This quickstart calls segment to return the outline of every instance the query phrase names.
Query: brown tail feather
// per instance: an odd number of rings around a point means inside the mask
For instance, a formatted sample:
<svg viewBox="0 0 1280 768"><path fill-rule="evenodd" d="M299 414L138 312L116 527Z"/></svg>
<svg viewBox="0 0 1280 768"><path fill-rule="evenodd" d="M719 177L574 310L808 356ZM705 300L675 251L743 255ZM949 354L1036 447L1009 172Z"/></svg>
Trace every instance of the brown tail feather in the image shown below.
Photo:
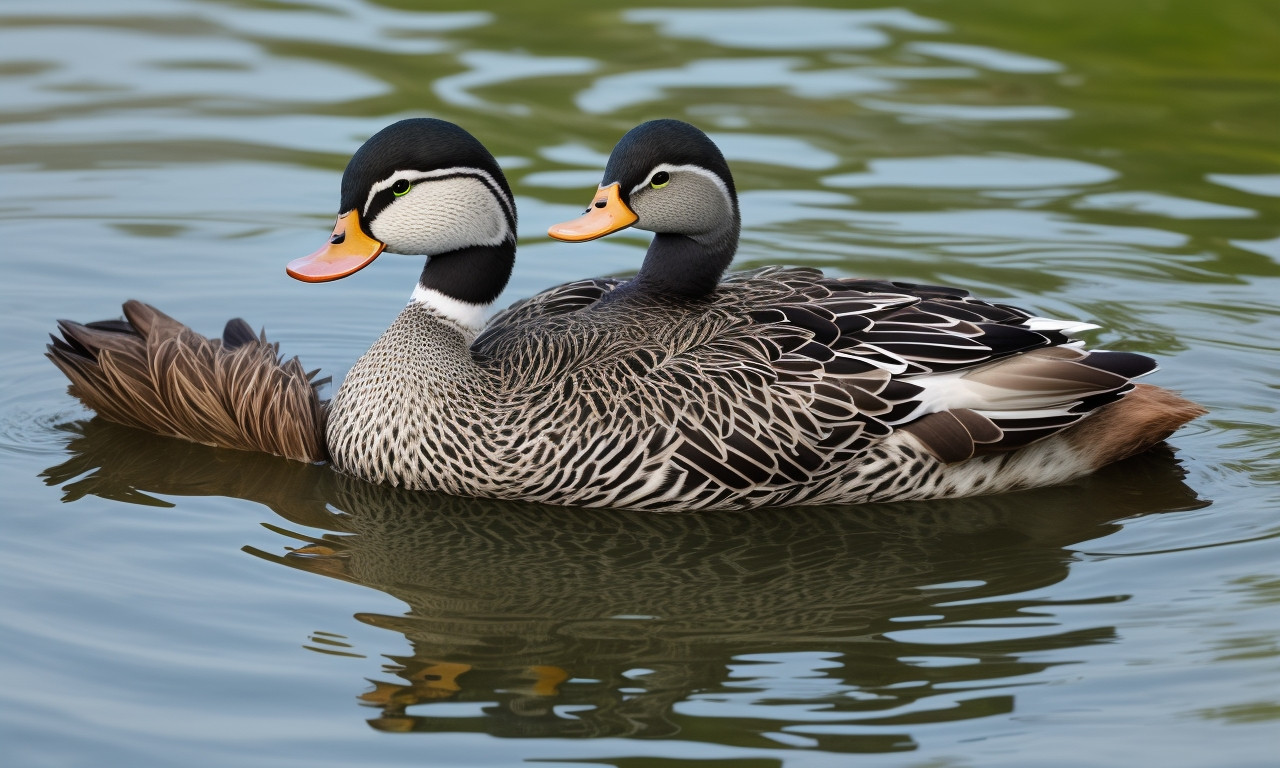
<svg viewBox="0 0 1280 768"><path fill-rule="evenodd" d="M208 445L263 452L308 462L325 460L324 425L326 407L316 390L329 379L315 380L316 371L306 372L297 358L281 360L277 344L268 342L264 336L245 338L240 324L229 324L226 343L199 334L149 305L132 300L123 305L127 320L86 324L59 320L62 337L53 336L46 355L70 380L69 392L107 420Z"/></svg>
<svg viewBox="0 0 1280 768"><path fill-rule="evenodd" d="M1166 439L1180 426L1208 412L1204 408L1168 390L1148 384L1136 384L1135 389L1116 402L1106 405L1093 415L1064 433L1064 437L1089 461L1095 469L1139 453Z"/></svg>

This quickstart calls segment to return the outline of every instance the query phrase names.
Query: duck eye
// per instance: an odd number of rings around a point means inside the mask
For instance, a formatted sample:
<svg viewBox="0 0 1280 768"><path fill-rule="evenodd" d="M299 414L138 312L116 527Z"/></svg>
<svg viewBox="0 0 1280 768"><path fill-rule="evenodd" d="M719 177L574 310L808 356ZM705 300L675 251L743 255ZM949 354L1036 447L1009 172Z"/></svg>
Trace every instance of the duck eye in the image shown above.
<svg viewBox="0 0 1280 768"><path fill-rule="evenodd" d="M407 180L399 179L392 185L391 189L394 195L398 197L406 194L411 190L411 185Z"/></svg>
<svg viewBox="0 0 1280 768"><path fill-rule="evenodd" d="M670 174L665 171L659 171L653 175L650 182L650 186L655 189L659 189L668 185L670 181Z"/></svg>

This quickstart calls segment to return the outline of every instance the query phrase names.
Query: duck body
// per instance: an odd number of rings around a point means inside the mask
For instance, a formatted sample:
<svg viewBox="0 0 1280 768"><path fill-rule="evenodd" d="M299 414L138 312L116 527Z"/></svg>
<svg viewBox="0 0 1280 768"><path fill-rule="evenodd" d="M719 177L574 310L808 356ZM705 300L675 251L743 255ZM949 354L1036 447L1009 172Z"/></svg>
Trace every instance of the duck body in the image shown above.
<svg viewBox="0 0 1280 768"><path fill-rule="evenodd" d="M371 482L456 494L568 505L656 510L742 509L768 505L866 502L962 496L1061 483L1153 445L1203 410L1167 391L1131 381L1156 367L1149 358L1123 352L1088 352L1070 336L1086 324L1047 320L1013 307L981 301L958 289L826 276L816 269L776 267L722 276L736 249L740 225L732 177L711 141L687 124L662 120L629 133L611 156L599 194L567 239L588 239L632 224L657 232L639 273L630 280L597 278L556 286L483 320L509 279L515 255L515 200L493 156L465 130L439 120L415 118L376 133L353 157L344 174L338 220L326 246L288 266L290 275L311 282L343 278L367 265L384 250L427 257L407 307L351 369L331 402L287 406L320 411L307 427L335 469ZM124 417L112 402L125 396L115 374L89 375L94 367L124 371L163 390L171 368L164 355L134 352L135 364L106 366L122 342L147 349L149 329L110 322L85 326L66 323L50 354L73 381L72 392L108 418L202 442L280 453L262 443L212 433L200 425L175 432L152 413L155 394L144 394ZM177 396L189 421L199 421L209 400L230 401L227 419L243 432L271 431L270 423L244 427L246 413L263 411L272 391L227 398L227 384L199 385L200 397ZM271 378L282 363L274 354L237 374L248 382ZM290 385L316 398L311 375ZM194 351L202 344L185 330L172 333ZM215 370L210 354L180 352ZM188 378L216 381L208 371Z"/></svg>
<svg viewBox="0 0 1280 768"><path fill-rule="evenodd" d="M713 508L806 503L853 503L965 496L1060 484L1156 445L1205 410L1172 392L1133 381L1157 369L1155 360L1133 353L1088 350L1072 334L1097 327L1088 323L1048 319L1009 305L986 302L956 288L825 276L819 270L775 267L721 277L735 254L741 225L734 182L720 150L699 129L677 120L655 120L633 128L617 143L594 199L581 218L550 228L553 238L587 241L630 226L655 232L639 274L599 303L620 305L640 326L654 330L647 345L671 350L660 338L706 339L702 347L685 349L644 376L673 364L684 389L664 388L644 401L673 407L690 391L701 394L674 428L677 447L667 473L683 476L687 494L675 507Z"/></svg>
<svg viewBox="0 0 1280 768"><path fill-rule="evenodd" d="M328 441L336 468L369 480L418 489L556 504L658 510L740 509L787 504L850 503L963 496L1062 483L1157 442L1197 409L1160 389L1130 382L1155 366L1145 357L1128 353L1086 352L1070 344L1062 329L1074 327L975 299L955 289L825 277L813 268L770 268L730 275L710 296L695 300L630 292L625 281L591 280L560 287L504 311L478 336L456 327L428 307L411 304L351 371L331 407ZM1100 411L1161 406L1175 414L1136 442L1096 428L1111 421L1084 421ZM941 387L970 388L966 407L930 410L930 398ZM1030 395L1023 385L1032 380L1053 383Z"/></svg>

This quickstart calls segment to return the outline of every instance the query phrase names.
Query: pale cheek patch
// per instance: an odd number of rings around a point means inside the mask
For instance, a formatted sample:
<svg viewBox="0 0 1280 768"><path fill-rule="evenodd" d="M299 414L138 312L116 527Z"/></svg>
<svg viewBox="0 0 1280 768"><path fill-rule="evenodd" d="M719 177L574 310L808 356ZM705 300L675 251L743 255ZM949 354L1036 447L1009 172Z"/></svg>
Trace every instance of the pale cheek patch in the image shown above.
<svg viewBox="0 0 1280 768"><path fill-rule="evenodd" d="M670 184L662 189L650 189L647 184L638 185L632 192L633 208L639 218L635 226L643 230L693 235L709 233L724 228L726 220L732 220L732 203L723 182L709 171L695 166L658 166L657 170L666 170L673 175Z"/></svg>
<svg viewBox="0 0 1280 768"><path fill-rule="evenodd" d="M407 193L385 208L369 226L371 235L385 243L392 252L415 255L436 255L472 246L499 245L510 235L504 210L487 186L479 179L459 177L437 181L431 180L419 182Z"/></svg>

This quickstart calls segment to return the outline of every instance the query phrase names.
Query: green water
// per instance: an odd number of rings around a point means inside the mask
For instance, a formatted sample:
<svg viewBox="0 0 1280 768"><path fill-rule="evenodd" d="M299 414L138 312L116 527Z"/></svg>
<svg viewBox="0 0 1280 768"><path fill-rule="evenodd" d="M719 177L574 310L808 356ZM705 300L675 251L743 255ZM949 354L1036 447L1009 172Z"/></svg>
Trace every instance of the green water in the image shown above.
<svg viewBox="0 0 1280 768"><path fill-rule="evenodd" d="M0 763L18 766L574 765L653 766L1271 766L1280 750L1280 375L1280 7L1273 2L909 2L899 6L623 6L582 2L473 4L400 1L8 0L0 5L0 300L0 482ZM504 303L571 278L636 269L647 236L633 232L581 247L549 241L544 230L586 204L613 141L642 119L676 116L708 129L734 165L745 224L738 266L807 263L838 273L951 284L1051 315L1099 322L1090 343L1158 357L1153 380L1211 409L1161 449L1068 487L959 502L763 511L746 515L654 516L535 507L391 492L290 462L168 441L88 419L41 351L55 320L115 317L123 299L139 297L211 334L239 315L336 380L391 320L411 292L421 261L393 256L337 284L305 285L286 278L282 266L328 236L346 157L378 127L412 114L459 122L498 154L519 199L521 251Z"/></svg>

